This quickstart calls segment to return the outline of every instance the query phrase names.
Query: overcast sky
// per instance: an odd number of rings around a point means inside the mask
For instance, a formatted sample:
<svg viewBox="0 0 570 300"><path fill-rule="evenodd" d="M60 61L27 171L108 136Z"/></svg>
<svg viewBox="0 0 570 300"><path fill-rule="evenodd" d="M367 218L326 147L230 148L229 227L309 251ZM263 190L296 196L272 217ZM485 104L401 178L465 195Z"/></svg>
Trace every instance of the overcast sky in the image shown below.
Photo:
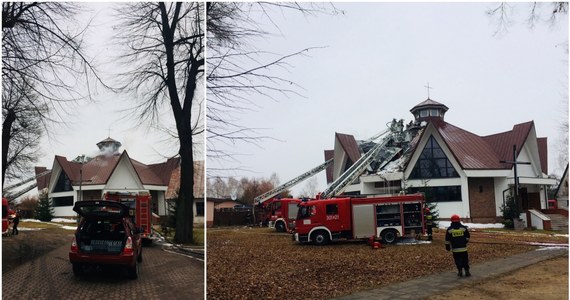
<svg viewBox="0 0 570 300"><path fill-rule="evenodd" d="M81 103L69 118L70 122L69 127L55 127L51 134L43 139L42 148L43 155L37 165L52 168L54 155L66 156L70 161L79 155L84 154L90 156L96 155L98 150L96 143L110 137L122 143L122 150L126 150L130 157L146 164L164 162L166 158L175 155L178 151L178 143L170 138L163 132L144 126L137 126L137 120L124 111L133 106L135 102L131 95L115 93L99 88L94 95L94 101ZM108 83L115 84L120 67L116 62L120 52L113 40L114 31L113 26L117 21L113 8L116 4L100 3L82 3L87 10L78 19L84 23L93 18L86 34L85 47L89 54L97 60L98 66ZM161 122L172 125L173 116L167 101L160 118ZM202 151L198 151L196 159L202 159ZM200 142L199 149L203 149L203 143L198 136Z"/></svg>
<svg viewBox="0 0 570 300"><path fill-rule="evenodd" d="M240 153L240 164L208 160L208 167L223 168L239 167L248 170L228 172L229 176L268 177L276 171L282 183L325 161L323 150L333 149L335 132L354 135L358 139L367 139L385 128L385 124L394 118L412 121L410 108L427 99L427 81L431 87L430 98L450 107L445 117L447 122L481 136L507 131L517 124L534 120L538 137L548 137L549 157L549 173L561 174L563 170L558 164L556 150L562 121L568 119L568 23L565 15L553 26L543 22L531 30L524 24L529 8L528 4L513 5L512 23L506 32L496 35L497 25L485 12L493 5L485 3L354 3L334 5L345 15L308 17L287 10L272 14L273 21L280 27L278 31L266 19L259 17L275 35L269 38L253 41L259 49L286 55L308 47L327 47L310 51L307 57L296 57L289 60L291 66L285 76L303 86L302 97L292 96L275 102L258 95L250 99L261 106L254 112L243 112L240 124L254 128L266 128L259 134L272 136L275 140L267 139L254 146L250 144L238 144L231 149ZM317 176L320 190L327 186L323 172ZM293 189L294 194L304 187L303 183Z"/></svg>

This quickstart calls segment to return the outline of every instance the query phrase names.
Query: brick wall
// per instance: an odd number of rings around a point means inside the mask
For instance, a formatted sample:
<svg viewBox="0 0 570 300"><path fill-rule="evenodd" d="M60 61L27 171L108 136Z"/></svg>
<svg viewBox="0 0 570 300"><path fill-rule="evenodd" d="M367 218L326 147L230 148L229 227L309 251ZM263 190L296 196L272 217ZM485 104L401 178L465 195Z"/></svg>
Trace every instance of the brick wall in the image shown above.
<svg viewBox="0 0 570 300"><path fill-rule="evenodd" d="M494 186L494 178L469 178L468 181L469 198L470 204L471 221L477 223L496 222L501 220L502 218L496 216Z"/></svg>

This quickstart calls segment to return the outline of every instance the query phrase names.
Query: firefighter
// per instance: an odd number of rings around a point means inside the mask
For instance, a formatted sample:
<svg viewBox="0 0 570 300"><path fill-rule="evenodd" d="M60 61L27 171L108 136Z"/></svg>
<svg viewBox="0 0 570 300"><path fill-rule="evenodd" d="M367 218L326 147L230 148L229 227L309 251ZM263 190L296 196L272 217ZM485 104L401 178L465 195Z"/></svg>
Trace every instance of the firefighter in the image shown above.
<svg viewBox="0 0 570 300"><path fill-rule="evenodd" d="M470 235L467 227L460 223L460 215L455 214L451 216L451 223L450 227L446 230L446 251L452 251L454 260L458 270L457 277L463 277L462 269L466 270L465 271L465 276L467 277L471 276L469 269L469 262L467 248L467 244L469 240Z"/></svg>
<svg viewBox="0 0 570 300"><path fill-rule="evenodd" d="M426 206L424 210L425 214L424 215L426 223L426 228L428 237L427 239L428 241L432 241L432 234L433 220L433 216L431 213L429 208L427 207Z"/></svg>
<svg viewBox="0 0 570 300"><path fill-rule="evenodd" d="M18 235L19 232L17 228L20 220L20 213L21 212L17 211L14 217L12 223L13 221L12 235Z"/></svg>

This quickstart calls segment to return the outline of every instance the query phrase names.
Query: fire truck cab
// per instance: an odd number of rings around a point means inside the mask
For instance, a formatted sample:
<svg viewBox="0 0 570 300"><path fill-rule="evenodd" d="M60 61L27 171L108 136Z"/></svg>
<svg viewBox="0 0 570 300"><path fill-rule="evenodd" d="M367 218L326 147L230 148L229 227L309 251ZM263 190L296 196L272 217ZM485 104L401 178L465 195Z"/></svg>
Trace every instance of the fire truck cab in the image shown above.
<svg viewBox="0 0 570 300"><path fill-rule="evenodd" d="M266 202L265 209L264 207L266 213L265 217L265 221L268 223L269 227L274 227L277 232L287 232L291 230L295 227L295 219L297 218L298 204L302 201L298 199L286 198L281 199L275 198Z"/></svg>
<svg viewBox="0 0 570 300"><path fill-rule="evenodd" d="M129 214L136 226L140 228L140 233L145 244L150 244L152 241L152 235L151 200L151 196L148 191L130 192L117 192L109 191L104 194L104 200L117 201L125 205L129 208Z"/></svg>
<svg viewBox="0 0 570 300"><path fill-rule="evenodd" d="M425 225L423 211L425 204L423 195L419 194L400 196L364 198L336 198L321 200L304 201L299 204L299 209L295 228L294 239L301 243L312 242L319 245L324 245L331 241L345 239L349 240L356 239L381 238L384 243L395 243L399 237L425 233Z"/></svg>

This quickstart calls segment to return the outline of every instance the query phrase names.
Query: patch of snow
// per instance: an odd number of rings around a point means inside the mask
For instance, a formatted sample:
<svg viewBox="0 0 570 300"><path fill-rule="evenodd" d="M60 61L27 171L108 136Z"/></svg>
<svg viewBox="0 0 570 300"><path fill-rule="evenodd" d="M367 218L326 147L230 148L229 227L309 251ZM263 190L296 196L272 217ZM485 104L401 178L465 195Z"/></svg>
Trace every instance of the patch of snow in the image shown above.
<svg viewBox="0 0 570 300"><path fill-rule="evenodd" d="M32 222L43 223L45 222L35 219L23 219L20 221L25 222Z"/></svg>
<svg viewBox="0 0 570 300"><path fill-rule="evenodd" d="M76 230L78 226L68 226L59 224L53 222L68 223L76 223L76 221L60 218L55 218L51 220L53 221L51 222L45 222L35 219L24 219L21 221L49 224L57 226L65 230ZM30 228L20 227L24 230L37 230L46 229L44 228Z"/></svg>
<svg viewBox="0 0 570 300"><path fill-rule="evenodd" d="M77 223L77 221L73 219L61 218L55 218L51 220L51 222L66 223Z"/></svg>
<svg viewBox="0 0 570 300"><path fill-rule="evenodd" d="M461 223L464 225L468 227L469 228L504 228L504 225L501 223L477 224L479 223ZM443 228L444 229L448 228L451 224L451 222L449 221L438 221L439 225L439 228Z"/></svg>
<svg viewBox="0 0 570 300"><path fill-rule="evenodd" d="M552 246L548 247L542 247L537 249L537 251L550 250L560 250L558 249L568 250L568 247L562 246Z"/></svg>
<svg viewBox="0 0 570 300"><path fill-rule="evenodd" d="M18 227L18 231L37 231L45 229L46 228L30 228L22 227Z"/></svg>
<svg viewBox="0 0 570 300"><path fill-rule="evenodd" d="M429 244L433 243L431 241L423 240L417 240L413 238L403 238L399 241L398 240L397 245L408 245L425 244Z"/></svg>

